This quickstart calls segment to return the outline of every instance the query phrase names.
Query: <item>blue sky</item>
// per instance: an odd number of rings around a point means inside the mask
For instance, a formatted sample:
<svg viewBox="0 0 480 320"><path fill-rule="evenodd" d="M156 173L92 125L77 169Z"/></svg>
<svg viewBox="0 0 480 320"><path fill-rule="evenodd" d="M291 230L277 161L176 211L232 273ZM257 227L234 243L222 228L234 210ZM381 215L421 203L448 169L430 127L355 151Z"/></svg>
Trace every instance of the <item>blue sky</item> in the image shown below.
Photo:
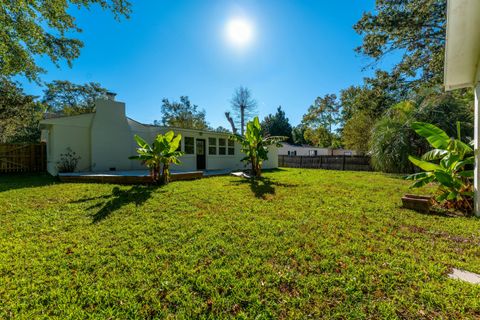
<svg viewBox="0 0 480 320"><path fill-rule="evenodd" d="M309 106L317 96L336 92L353 84L360 84L365 76L370 75L373 71L361 71L371 61L355 53L353 49L362 41L352 28L363 12L372 10L375 1L341 0L294 0L237 1L225 0L139 1L132 0L132 14L130 19L116 22L110 13L97 9L74 11L78 24L84 31L77 36L86 43L79 59L75 60L72 69L64 65L59 69L43 58L38 62L49 71L41 78L47 82L58 79L81 83L92 81L98 82L118 94L117 99L126 103L128 116L145 123L161 118L161 98L177 99L182 95L188 95L193 103L206 110L208 123L214 127L220 126L229 127L223 113L230 108L229 102L235 88L241 85L249 87L258 103L258 113L261 118L282 106L293 125L298 124ZM253 39L247 46L240 48L234 46L225 38L225 27L229 19L240 17L249 21L254 31ZM41 94L42 89L32 83L24 82L27 93Z"/></svg>

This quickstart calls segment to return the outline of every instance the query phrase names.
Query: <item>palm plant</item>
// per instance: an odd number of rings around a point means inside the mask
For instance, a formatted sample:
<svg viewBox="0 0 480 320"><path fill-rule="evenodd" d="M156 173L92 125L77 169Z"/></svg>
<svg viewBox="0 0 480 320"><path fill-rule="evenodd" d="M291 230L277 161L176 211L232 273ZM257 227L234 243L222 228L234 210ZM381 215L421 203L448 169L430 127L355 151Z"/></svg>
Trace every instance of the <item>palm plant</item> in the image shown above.
<svg viewBox="0 0 480 320"><path fill-rule="evenodd" d="M405 179L414 180L411 188L417 188L433 182L439 184L439 194L436 198L437 201L443 204L448 208L454 208L469 213L472 211L473 205L473 171L471 167L474 163L473 150L469 145L461 141L460 127L460 123L457 121L457 139L451 138L441 129L431 124L420 122L413 122L412 127L416 133L425 138L434 149L426 153L420 158L409 156L409 160L425 172L418 173L410 175Z"/></svg>
<svg viewBox="0 0 480 320"><path fill-rule="evenodd" d="M176 137L173 131L170 131L163 135L159 134L151 145L147 143L144 139L137 135L133 136L138 144L137 153L138 155L130 157L130 159L140 160L150 169L150 173L153 181L163 184L167 184L170 180L170 164L180 164L179 157L181 157L184 153L178 150L181 140L181 136L179 133Z"/></svg>
<svg viewBox="0 0 480 320"><path fill-rule="evenodd" d="M263 161L268 160L268 146L273 145L280 147L280 142L285 141L289 137L279 136L268 136L264 137L261 132L261 124L257 116L253 120L248 122L246 126L246 131L244 136L240 135L232 135L230 138L240 143L242 147L242 151L246 156L241 160L247 163L251 164L252 175L255 177L261 177L261 170Z"/></svg>

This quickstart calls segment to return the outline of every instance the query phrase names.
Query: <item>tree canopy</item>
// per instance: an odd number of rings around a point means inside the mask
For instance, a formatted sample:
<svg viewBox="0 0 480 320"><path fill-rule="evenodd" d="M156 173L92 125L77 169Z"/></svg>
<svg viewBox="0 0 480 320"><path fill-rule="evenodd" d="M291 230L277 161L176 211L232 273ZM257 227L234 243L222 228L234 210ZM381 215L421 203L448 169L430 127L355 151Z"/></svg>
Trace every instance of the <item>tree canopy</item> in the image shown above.
<svg viewBox="0 0 480 320"><path fill-rule="evenodd" d="M287 137L287 142L293 142L292 137L292 127L289 122L289 120L286 116L284 111L282 109L280 105L275 114L270 114L264 118L264 119L261 123L262 133L266 136L282 136Z"/></svg>
<svg viewBox="0 0 480 320"><path fill-rule="evenodd" d="M43 106L39 103L35 101L35 97L30 95L26 95L18 83L12 82L6 79L0 79L0 143L27 143L38 142L40 137L39 122L42 118L43 112Z"/></svg>
<svg viewBox="0 0 480 320"><path fill-rule="evenodd" d="M57 67L62 59L71 65L73 60L77 58L83 45L82 41L73 36L81 31L74 18L71 14L73 8L89 8L96 4L106 10L110 10L118 20L122 15L128 17L130 10L130 3L126 0L38 0L22 1L0 0L0 58L0 76L9 77L20 75L25 76L31 80L38 80L39 74L46 71L37 64L38 56L47 56Z"/></svg>
<svg viewBox="0 0 480 320"><path fill-rule="evenodd" d="M224 113L232 127L232 130L235 134L239 126L241 135L245 134L244 133L246 124L248 120L252 118L255 114L257 110L257 105L256 101L253 97L250 89L242 86L236 89L231 100L231 107L233 111L234 117L231 117L229 112Z"/></svg>
<svg viewBox="0 0 480 320"><path fill-rule="evenodd" d="M364 13L362 18L353 26L357 33L363 36L363 42L355 51L372 58L376 63L390 53L395 52L401 53L402 57L392 70L394 76L408 86L416 86L421 83L436 84L441 84L443 80L444 50L445 44L446 12L447 0L376 0L375 9L371 12Z"/></svg>
<svg viewBox="0 0 480 320"><path fill-rule="evenodd" d="M182 128L199 129L208 129L209 127L206 118L205 110L199 110L198 106L191 103L188 96L181 96L179 101L172 101L172 102L165 98L162 101L162 105L161 109L162 113L162 117L161 124L165 126L169 126ZM155 124L159 123L157 120Z"/></svg>
<svg viewBox="0 0 480 320"><path fill-rule="evenodd" d="M84 84L75 84L69 81L56 80L47 84L47 87L44 91L43 103L47 105L49 111L59 113L66 115L75 115L94 112L95 108L95 99L106 96L107 90L98 83L92 82Z"/></svg>

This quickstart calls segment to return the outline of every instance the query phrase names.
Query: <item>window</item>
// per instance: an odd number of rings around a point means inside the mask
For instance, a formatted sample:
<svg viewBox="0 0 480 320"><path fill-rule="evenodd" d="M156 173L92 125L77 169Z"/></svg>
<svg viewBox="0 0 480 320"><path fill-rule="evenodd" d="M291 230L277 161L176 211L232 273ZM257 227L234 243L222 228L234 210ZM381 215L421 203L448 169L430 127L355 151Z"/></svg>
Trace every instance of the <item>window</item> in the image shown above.
<svg viewBox="0 0 480 320"><path fill-rule="evenodd" d="M312 156L317 156L318 155L317 150L309 150L309 155Z"/></svg>
<svg viewBox="0 0 480 320"><path fill-rule="evenodd" d="M222 138L219 138L219 155L225 155L226 153L226 139Z"/></svg>
<svg viewBox="0 0 480 320"><path fill-rule="evenodd" d="M184 140L184 150L186 154L194 154L194 138L192 137L185 137Z"/></svg>
<svg viewBox="0 0 480 320"><path fill-rule="evenodd" d="M234 141L232 140L228 140L228 155L233 155L235 154Z"/></svg>
<svg viewBox="0 0 480 320"><path fill-rule="evenodd" d="M212 155L216 155L217 153L217 142L216 144L217 139L215 138L210 138L208 139L209 149L208 147L209 153L207 154Z"/></svg>
<svg viewBox="0 0 480 320"><path fill-rule="evenodd" d="M297 154L297 152L295 151L288 151L288 155L291 156L296 156Z"/></svg>
<svg viewBox="0 0 480 320"><path fill-rule="evenodd" d="M176 151L182 151L182 140L180 140L178 147Z"/></svg>

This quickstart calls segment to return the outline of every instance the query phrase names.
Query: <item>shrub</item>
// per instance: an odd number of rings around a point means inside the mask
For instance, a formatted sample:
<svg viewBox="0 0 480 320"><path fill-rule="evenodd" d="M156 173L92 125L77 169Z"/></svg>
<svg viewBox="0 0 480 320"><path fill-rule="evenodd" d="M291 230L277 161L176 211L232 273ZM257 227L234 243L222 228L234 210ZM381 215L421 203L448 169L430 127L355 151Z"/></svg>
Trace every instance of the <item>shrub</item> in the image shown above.
<svg viewBox="0 0 480 320"><path fill-rule="evenodd" d="M60 173L73 172L74 172L76 168L81 157L76 155L76 153L69 147L65 150L68 152L61 154L60 155L60 159L57 163L57 168Z"/></svg>

